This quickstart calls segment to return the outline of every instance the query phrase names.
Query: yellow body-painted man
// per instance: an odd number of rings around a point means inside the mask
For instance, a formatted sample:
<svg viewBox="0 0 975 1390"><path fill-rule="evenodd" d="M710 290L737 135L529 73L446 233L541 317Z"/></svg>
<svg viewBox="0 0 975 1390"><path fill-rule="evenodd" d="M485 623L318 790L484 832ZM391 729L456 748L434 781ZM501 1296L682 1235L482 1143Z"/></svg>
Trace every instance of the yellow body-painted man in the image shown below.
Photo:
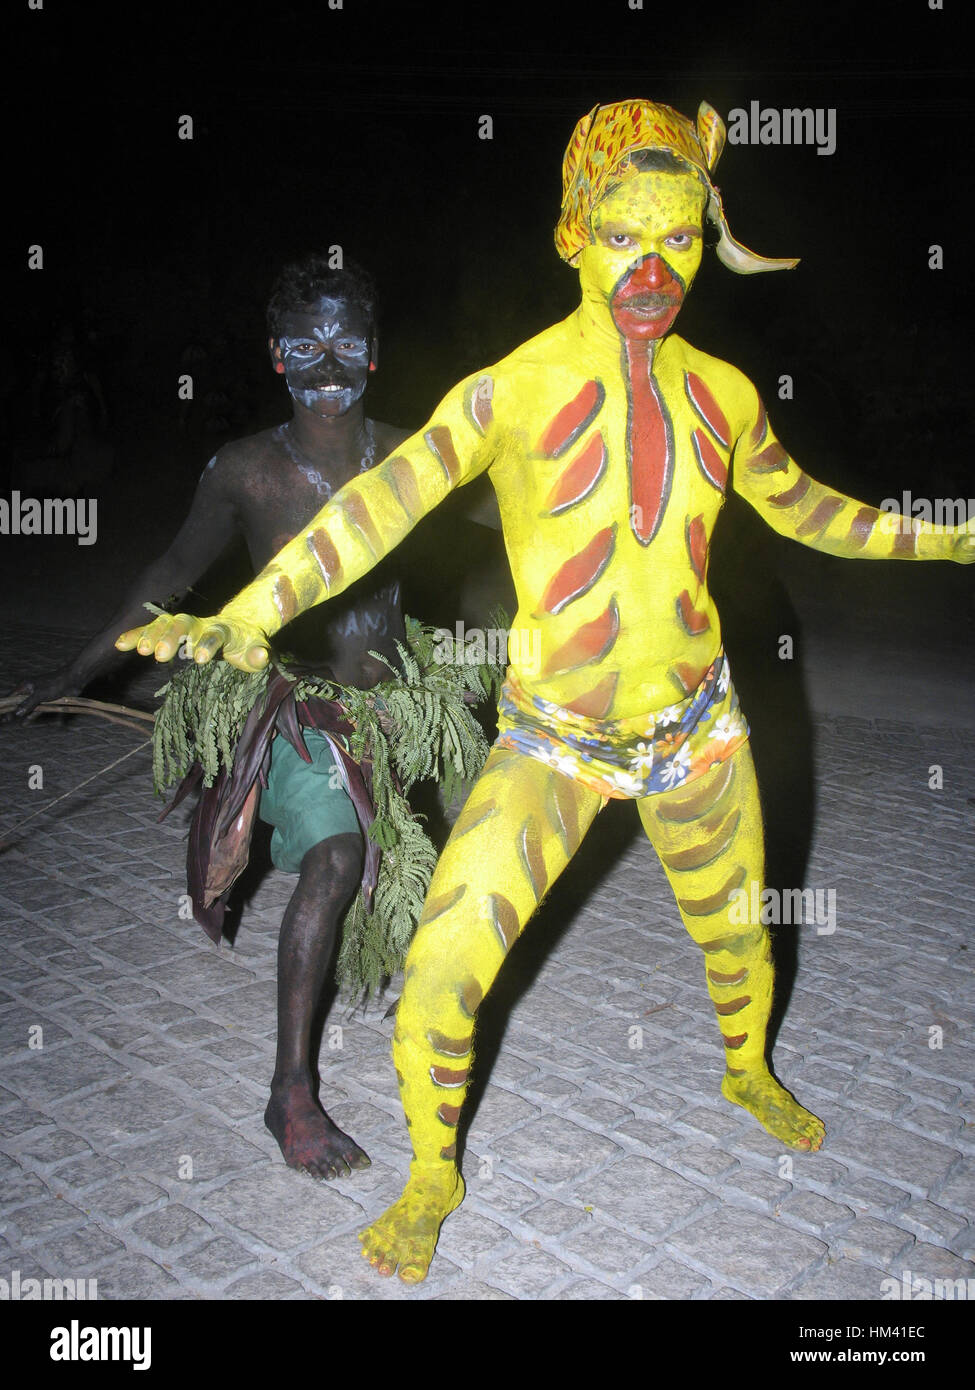
<svg viewBox="0 0 975 1390"><path fill-rule="evenodd" d="M727 1056L722 1094L749 1110L780 1141L799 1149L819 1149L825 1127L772 1078L765 1055L773 976L766 927L741 921L739 889L763 883L763 822L747 736L721 645L719 620L707 587L708 544L729 480L777 531L833 555L870 558L975 559L975 536L878 512L811 480L776 441L754 387L737 369L690 346L669 330L701 261L704 211L719 228L718 256L738 273L787 268L796 262L762 260L732 240L711 175L725 139L721 118L703 103L695 125L668 107L633 100L597 109L579 123L566 153L557 247L580 274L582 301L576 312L448 393L429 422L384 463L349 483L215 621L178 615L125 635L119 644L168 661L187 637L198 661L217 654L248 670L267 660L267 637L298 613L338 592L367 571L454 488L488 471L496 491L518 602L498 739L440 858L407 965L394 1036L394 1059L415 1156L402 1198L362 1235L364 1253L381 1272L417 1282L427 1271L442 1220L463 1198L454 1145L471 1062L474 1017L508 950L610 796L632 798L671 883L684 924L704 953L707 980Z"/></svg>

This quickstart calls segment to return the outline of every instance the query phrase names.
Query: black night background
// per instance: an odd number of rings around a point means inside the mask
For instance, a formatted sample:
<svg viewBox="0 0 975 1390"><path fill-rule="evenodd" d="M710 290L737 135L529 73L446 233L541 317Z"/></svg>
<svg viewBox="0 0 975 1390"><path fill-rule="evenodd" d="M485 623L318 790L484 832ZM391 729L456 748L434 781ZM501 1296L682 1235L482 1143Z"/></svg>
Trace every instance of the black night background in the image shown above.
<svg viewBox="0 0 975 1390"><path fill-rule="evenodd" d="M98 497L98 544L80 547L72 537L0 536L0 621L51 631L50 668L60 664L106 621L121 586L168 543L186 511L202 468L220 445L285 419L288 395L268 364L264 310L276 269L292 254L337 245L375 274L381 298L379 369L368 395L370 415L411 430L423 424L448 388L575 309L579 281L554 250L562 155L576 120L597 103L647 96L693 117L704 98L726 119L733 108L836 108L836 153L820 156L814 146L726 145L716 175L734 237L763 256L802 258L795 272L737 277L709 251L675 330L697 347L734 363L755 382L782 443L811 476L875 507L886 497L975 498L970 330L975 294L967 187L973 111L971 47L960 3L933 11L925 0L729 4L559 0L398 3L393 0L282 0L254 5L65 3L18 0L8 21L5 332L0 350L0 495ZM841 714L936 713L942 700L971 729L975 642L975 569L952 565L853 564L788 544L731 495L716 536L712 578L765 798L771 877L800 884L817 799L807 750L817 697ZM51 361L67 334L102 399L66 456L53 452ZM186 609L211 614L250 577L243 550L199 583ZM769 657L781 632L796 634L798 659L785 665ZM183 372L194 375L193 402L176 397ZM28 269L29 247L43 246L43 270ZM193 140L177 138L181 116L192 116ZM493 118L493 140L477 138L482 115ZM794 399L778 398L782 375L794 379ZM0 694L26 673L0 671ZM943 269L929 269L931 247L943 247Z"/></svg>
<svg viewBox="0 0 975 1390"><path fill-rule="evenodd" d="M59 326L74 325L106 390L118 480L145 472L146 454L167 439L166 489L192 481L210 443L276 419L283 406L263 354L263 305L276 266L291 253L336 242L375 271L383 294L383 369L373 388L375 413L415 427L456 379L495 359L575 306L577 281L552 250L562 152L575 120L595 103L644 94L692 114L704 96L725 116L734 107L836 107L837 151L824 157L810 147L726 146L717 175L735 235L764 254L802 257L795 274L735 278L707 256L679 330L693 342L740 365L769 399L783 371L800 381L795 401L775 410L777 425L805 466L852 492L964 491L971 391L965 353L974 279L963 233L963 151L972 111L969 64L957 13L929 12L926 3L717 6L627 8L627 3L401 4L371 0L261 7L89 4L80 15L50 2L38 13L21 6L11 44L19 96L5 226L21 257L9 259L4 379L11 466L30 452L24 406ZM179 411L173 381L189 344L205 349L212 410L198 449L172 446ZM26 247L44 243L44 272L28 272ZM930 243L945 245L945 271L926 269ZM481 113L494 118L494 140L477 138ZM182 113L194 119L193 141L176 138Z"/></svg>

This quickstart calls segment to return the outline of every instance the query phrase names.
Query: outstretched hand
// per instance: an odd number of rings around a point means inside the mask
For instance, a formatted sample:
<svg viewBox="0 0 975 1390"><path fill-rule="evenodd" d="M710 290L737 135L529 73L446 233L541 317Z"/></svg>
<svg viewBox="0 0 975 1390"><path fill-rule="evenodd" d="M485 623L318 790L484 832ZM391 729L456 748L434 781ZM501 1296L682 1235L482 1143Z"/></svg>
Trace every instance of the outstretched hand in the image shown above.
<svg viewBox="0 0 975 1390"><path fill-rule="evenodd" d="M975 530L961 534L955 544L953 559L959 563L966 564L975 563Z"/></svg>
<svg viewBox="0 0 975 1390"><path fill-rule="evenodd" d="M18 697L22 703L0 715L0 724L14 718L24 718L30 715L38 705L55 701L63 696L79 694L83 685L69 664L39 677L23 681L5 697L8 701Z"/></svg>
<svg viewBox="0 0 975 1390"><path fill-rule="evenodd" d="M146 626L129 630L117 638L115 645L121 651L137 650L141 656L154 656L158 662L168 662L178 655L201 664L209 662L222 650L224 659L238 669L249 672L261 671L269 660L269 647L267 635L254 624L220 619L200 619L187 614L161 615Z"/></svg>

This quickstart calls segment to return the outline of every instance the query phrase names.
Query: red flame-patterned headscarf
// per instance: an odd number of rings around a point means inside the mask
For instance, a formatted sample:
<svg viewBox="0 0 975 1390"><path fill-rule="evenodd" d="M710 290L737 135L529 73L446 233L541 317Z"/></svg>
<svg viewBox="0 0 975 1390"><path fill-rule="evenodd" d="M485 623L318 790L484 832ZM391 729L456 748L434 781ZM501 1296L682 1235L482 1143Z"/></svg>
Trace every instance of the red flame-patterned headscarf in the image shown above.
<svg viewBox="0 0 975 1390"><path fill-rule="evenodd" d="M721 233L716 252L722 263L738 273L745 274L792 268L799 262L793 259L768 259L751 252L730 236L719 193L711 178L725 143L725 125L715 109L702 101L695 124L669 106L638 100L631 100L594 108L575 128L563 159L563 198L560 218L554 235L559 255L570 264L590 240L590 216L612 177L630 155L642 150L659 150L671 153L695 169L708 193L707 215Z"/></svg>

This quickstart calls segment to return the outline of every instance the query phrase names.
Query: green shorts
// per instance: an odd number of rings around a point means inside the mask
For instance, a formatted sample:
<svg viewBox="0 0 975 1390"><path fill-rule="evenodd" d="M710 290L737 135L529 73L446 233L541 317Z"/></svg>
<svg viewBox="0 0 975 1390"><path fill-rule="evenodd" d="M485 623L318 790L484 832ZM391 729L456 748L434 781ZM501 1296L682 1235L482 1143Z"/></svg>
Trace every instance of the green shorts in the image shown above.
<svg viewBox="0 0 975 1390"><path fill-rule="evenodd" d="M343 833L360 834L359 821L326 737L317 731L304 729L304 740L312 761L306 764L285 737L278 735L273 740L268 785L261 793L259 812L261 819L274 827L271 843L271 854L274 865L285 872L298 873L306 852L321 841Z"/></svg>

